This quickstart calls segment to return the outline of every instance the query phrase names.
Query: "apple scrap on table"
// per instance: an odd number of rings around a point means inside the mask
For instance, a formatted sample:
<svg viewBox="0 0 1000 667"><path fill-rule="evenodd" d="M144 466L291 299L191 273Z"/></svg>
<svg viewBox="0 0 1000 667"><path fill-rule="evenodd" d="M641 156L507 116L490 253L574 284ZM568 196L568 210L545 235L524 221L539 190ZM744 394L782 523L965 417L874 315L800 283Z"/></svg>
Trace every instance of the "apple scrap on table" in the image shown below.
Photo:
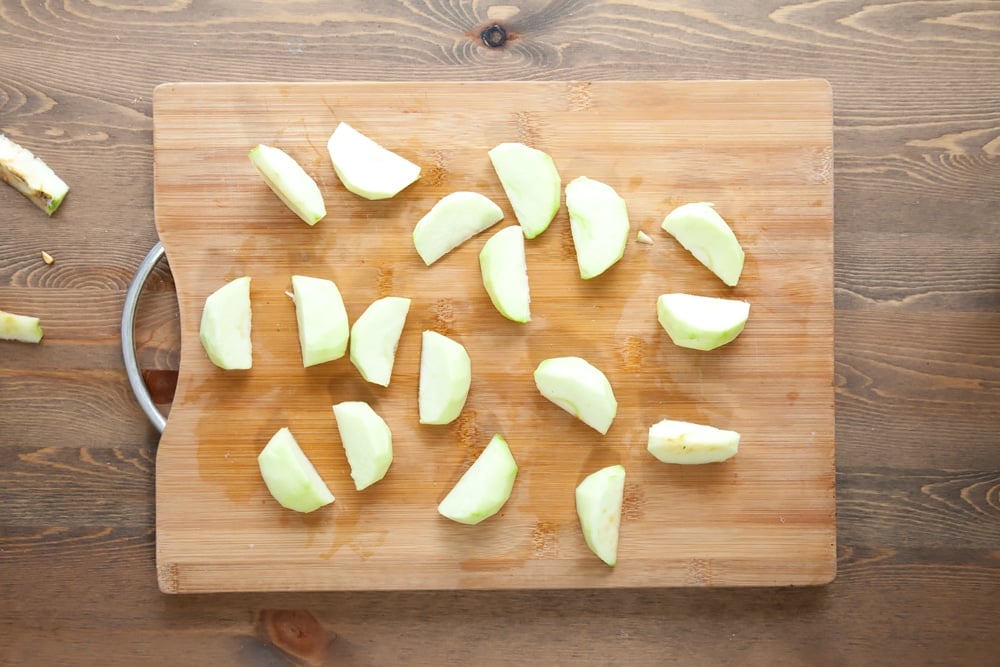
<svg viewBox="0 0 1000 667"><path fill-rule="evenodd" d="M493 306L502 316L519 323L531 322L530 294L524 242L546 231L559 209L562 180L550 155L520 143L501 143L487 153L519 224L499 230L483 244L479 259L482 282ZM391 295L372 302L351 328L341 295L334 281L297 275L291 278L303 367L340 359L350 345L350 360L367 382L389 386L397 348L412 300ZM630 231L626 202L610 185L581 175L565 187L566 203L580 277L587 281L602 274L622 259ZM338 125L327 145L337 177L350 192L371 200L394 197L420 177L420 167L343 123ZM617 415L618 403L606 374L579 356L563 356L541 360L534 372L535 386L545 398L605 436ZM657 319L675 346L707 351L732 342L744 329L751 307L746 301L667 292L657 299ZM420 424L449 424L460 416L471 387L471 360L461 342L432 331L423 331L417 400ZM459 523L476 524L496 514L510 498L519 469L505 439L497 433L437 507L441 515ZM443 197L414 225L414 248L428 267L504 218L497 203L476 192L457 191ZM745 254L733 231L709 202L683 204L664 217L661 227L728 286L736 286L742 272ZM249 276L225 284L206 299L199 336L211 361L223 369L251 368ZM334 497L287 428L280 429L258 456L261 474L271 495L284 507L307 513L334 501ZM609 566L616 565L626 470L614 464L589 474L575 489L576 509L587 547ZM383 480L393 460L391 429L367 402L345 401L332 408L357 491ZM740 433L666 418L648 428L647 451L662 463L701 464L725 461L737 454ZM290 156L278 149L258 144L249 156L275 195L311 226L325 216L325 206L317 184ZM639 230L635 241L652 245L652 237Z"/></svg>

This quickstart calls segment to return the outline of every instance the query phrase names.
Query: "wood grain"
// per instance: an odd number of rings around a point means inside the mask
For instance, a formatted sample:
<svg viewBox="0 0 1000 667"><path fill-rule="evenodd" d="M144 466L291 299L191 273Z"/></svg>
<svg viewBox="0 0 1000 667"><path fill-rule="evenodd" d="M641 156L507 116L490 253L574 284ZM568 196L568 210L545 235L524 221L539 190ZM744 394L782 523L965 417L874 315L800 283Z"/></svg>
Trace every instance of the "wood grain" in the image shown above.
<svg viewBox="0 0 1000 667"><path fill-rule="evenodd" d="M525 1L504 6L437 0L313 3L158 0L143 3L0 0L0 130L43 156L74 188L51 221L10 188L0 188L0 307L27 312L45 306L48 336L41 348L0 346L0 450L20 475L0 474L0 663L18 665L289 665L480 664L791 665L992 665L998 652L993 620L998 585L996 485L981 481L1000 471L995 385L988 384L997 367L998 175L1000 36L996 3L967 0L916 3L900 0L677 2ZM162 597L155 588L152 498L129 492L115 511L104 502L116 494L115 477L58 472L60 482L78 475L77 484L52 484L52 469L16 457L52 447L75 470L82 449L152 454L158 438L128 397L113 329L130 275L156 238L152 207L152 90L166 80L537 80L799 78L826 77L834 89L839 579L820 590L745 590L234 595ZM299 645L264 639L259 623L267 609L308 611L335 641L324 656L294 654ZM140 350L151 369L177 369L180 329L170 333L166 306L151 306L153 339ZM61 539L62 511L83 522L91 506L99 507L82 540ZM487 49L477 35L497 20L517 36L502 49ZM947 508L920 491L921 480L946 490ZM89 393L99 405L114 395L115 415L90 407ZM6 498L17 497L18 517L3 514ZM43 248L57 257L53 268L40 263ZM30 537L13 552L14 535Z"/></svg>

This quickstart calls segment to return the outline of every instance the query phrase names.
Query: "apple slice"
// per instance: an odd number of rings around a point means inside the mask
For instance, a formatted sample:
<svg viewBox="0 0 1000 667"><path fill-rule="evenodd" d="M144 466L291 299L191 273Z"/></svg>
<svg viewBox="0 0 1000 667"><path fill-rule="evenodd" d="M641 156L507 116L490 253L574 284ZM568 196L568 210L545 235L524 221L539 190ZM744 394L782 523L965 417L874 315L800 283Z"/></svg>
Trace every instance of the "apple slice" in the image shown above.
<svg viewBox="0 0 1000 667"><path fill-rule="evenodd" d="M355 322L350 333L350 360L366 381L385 387L389 386L398 344L411 302L409 298L389 296L373 302Z"/></svg>
<svg viewBox="0 0 1000 667"><path fill-rule="evenodd" d="M288 208L309 225L314 225L326 216L325 204L319 187L309 174L290 156L280 149L260 143L249 152L249 158L268 186Z"/></svg>
<svg viewBox="0 0 1000 667"><path fill-rule="evenodd" d="M743 330L748 319L750 304L745 301L675 293L661 295L657 302L658 320L675 344L682 347L706 351L714 349L733 341Z"/></svg>
<svg viewBox="0 0 1000 667"><path fill-rule="evenodd" d="M494 306L505 317L516 322L525 323L530 321L530 295L526 262L524 234L519 226L512 226L500 230L487 241L480 253L480 267L484 286Z"/></svg>
<svg viewBox="0 0 1000 667"><path fill-rule="evenodd" d="M476 460L463 475L438 506L439 513L449 519L464 524L475 525L496 514L509 499L518 471L518 467L504 438L497 433Z"/></svg>
<svg viewBox="0 0 1000 667"><path fill-rule="evenodd" d="M701 464L725 461L737 454L741 434L734 431L720 429L706 425L664 419L649 428L647 449L655 457L664 463L685 464Z"/></svg>
<svg viewBox="0 0 1000 667"><path fill-rule="evenodd" d="M643 230L638 230L636 237L636 241L643 244L649 245L653 245L653 239L647 234Z"/></svg>
<svg viewBox="0 0 1000 667"><path fill-rule="evenodd" d="M732 230L726 222L716 211L711 203L700 202L682 205L667 215L661 224L662 228L673 236L700 262L714 273L728 286L737 286L744 264L744 251Z"/></svg>
<svg viewBox="0 0 1000 667"><path fill-rule="evenodd" d="M235 279L223 286L207 297L203 310L200 325L200 340L209 358L217 366L226 370L252 368L250 277L244 276Z"/></svg>
<svg viewBox="0 0 1000 667"><path fill-rule="evenodd" d="M281 428L270 440L258 456L258 461L260 472L271 495L281 506L299 512L308 513L333 502L335 498L293 436L288 428Z"/></svg>
<svg viewBox="0 0 1000 667"><path fill-rule="evenodd" d="M39 318L30 316L14 314L0 310L0 340L5 340L29 343L39 343L43 336Z"/></svg>
<svg viewBox="0 0 1000 667"><path fill-rule="evenodd" d="M60 178L44 162L29 151L0 133L0 179L9 184L29 199L49 216L53 215L61 204L69 190L68 185Z"/></svg>
<svg viewBox="0 0 1000 667"><path fill-rule="evenodd" d="M303 367L309 367L341 358L346 353L349 336L348 316L340 293L335 283L331 280L298 275L293 275L291 279L293 292L291 296L295 304L296 315Z"/></svg>
<svg viewBox="0 0 1000 667"><path fill-rule="evenodd" d="M604 183L585 177L578 177L566 186L566 203L570 218L571 230L581 278L590 279L600 275L622 258L627 243L630 227L625 200L611 187Z"/></svg>
<svg viewBox="0 0 1000 667"><path fill-rule="evenodd" d="M354 481L356 490L362 490L382 479L388 471L393 459L392 434L387 424L371 407L368 403L359 401L349 401L336 404L332 407L341 439L351 471L351 476Z"/></svg>
<svg viewBox="0 0 1000 667"><path fill-rule="evenodd" d="M500 221L503 217L503 210L488 198L478 193L459 191L445 196L416 224L413 234L414 245L425 264L429 266L459 245Z"/></svg>
<svg viewBox="0 0 1000 667"><path fill-rule="evenodd" d="M345 187L350 191L369 200L390 199L418 179L421 171L420 167L399 155L383 147L348 124L341 121L330 138L327 146L335 172Z"/></svg>
<svg viewBox="0 0 1000 667"><path fill-rule="evenodd" d="M542 395L570 414L576 417L592 428L603 434L607 433L617 413L617 402L610 384L605 374L582 358L570 356L546 359L539 364L534 372L535 383Z"/></svg>
<svg viewBox="0 0 1000 667"><path fill-rule="evenodd" d="M589 475L577 486L575 495L577 512L585 540L590 550L609 566L616 566L624 490L625 470L622 465L614 465L599 470Z"/></svg>
<svg viewBox="0 0 1000 667"><path fill-rule="evenodd" d="M465 348L457 341L433 331L424 331L422 335L422 345L418 393L419 423L439 425L451 423L460 415L467 399L471 384L471 360Z"/></svg>
<svg viewBox="0 0 1000 667"><path fill-rule="evenodd" d="M488 152L490 159L513 209L525 237L529 239L535 238L547 229L560 207L561 191L561 180L552 157L544 152L521 143L508 142L499 144Z"/></svg>

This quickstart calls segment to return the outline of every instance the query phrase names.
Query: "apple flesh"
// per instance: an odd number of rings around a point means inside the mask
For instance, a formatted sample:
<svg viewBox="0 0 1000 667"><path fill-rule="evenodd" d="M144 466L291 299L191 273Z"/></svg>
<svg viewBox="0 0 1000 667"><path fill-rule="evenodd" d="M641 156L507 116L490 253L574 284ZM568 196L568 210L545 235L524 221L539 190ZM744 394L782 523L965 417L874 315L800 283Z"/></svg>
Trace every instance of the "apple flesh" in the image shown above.
<svg viewBox="0 0 1000 667"><path fill-rule="evenodd" d="M480 253L480 267L484 286L495 308L505 317L516 322L525 323L530 321L530 295L526 261L524 236L519 226L511 226L499 231L488 240Z"/></svg>
<svg viewBox="0 0 1000 667"><path fill-rule="evenodd" d="M293 436L288 428L281 428L270 440L258 456L258 463L261 475L271 495L282 507L304 513L311 512L333 502L335 498Z"/></svg>
<svg viewBox="0 0 1000 667"><path fill-rule="evenodd" d="M566 185L566 203L570 218L571 230L581 278L591 279L603 273L622 258L627 243L630 227L625 200L608 184L585 177L579 177Z"/></svg>
<svg viewBox="0 0 1000 667"><path fill-rule="evenodd" d="M464 524L475 525L496 514L504 505L510 497L518 471L518 467L504 438L497 434L438 506L439 513L449 519Z"/></svg>
<svg viewBox="0 0 1000 667"><path fill-rule="evenodd" d="M25 315L14 314L0 310L0 340L5 340L29 343L39 343L43 336L39 318Z"/></svg>
<svg viewBox="0 0 1000 667"><path fill-rule="evenodd" d="M446 254L469 239L500 221L503 217L503 210L488 198L478 193L459 191L445 196L416 224L413 234L413 241L418 253L426 265L430 266Z"/></svg>
<svg viewBox="0 0 1000 667"><path fill-rule="evenodd" d="M306 276L296 275L291 277L292 289L292 298L294 302L303 367L309 367L341 358L346 352L349 336L348 316L340 293L335 283L330 280Z"/></svg>
<svg viewBox="0 0 1000 667"><path fill-rule="evenodd" d="M638 230L636 237L636 241L643 244L649 245L653 245L653 239L647 234L643 230Z"/></svg>
<svg viewBox="0 0 1000 667"><path fill-rule="evenodd" d="M744 264L745 254L738 240L730 227L714 208L712 203L700 202L682 205L667 215L661 224L662 228L673 236L700 262L714 273L728 286L737 286Z"/></svg>
<svg viewBox="0 0 1000 667"><path fill-rule="evenodd" d="M379 200L392 198L419 178L421 169L418 165L383 147L348 124L341 121L330 138L327 146L335 172L342 183L349 191L370 200Z"/></svg>
<svg viewBox="0 0 1000 667"><path fill-rule="evenodd" d="M383 479L393 460L392 434L387 424L371 407L368 403L359 401L348 401L336 404L332 407L341 439L351 471L351 476L354 481L356 490L362 490Z"/></svg>
<svg viewBox="0 0 1000 667"><path fill-rule="evenodd" d="M228 370L252 368L252 364L250 276L242 276L226 284L207 297L202 314L199 335L203 347L210 360L218 367Z"/></svg>
<svg viewBox="0 0 1000 667"><path fill-rule="evenodd" d="M69 190L68 185L43 161L28 150L0 133L0 179L12 186L50 216L59 208Z"/></svg>
<svg viewBox="0 0 1000 667"><path fill-rule="evenodd" d="M599 470L589 475L577 486L575 496L577 512L586 543L592 552L608 565L612 567L616 565L624 493L625 469L620 465L613 465Z"/></svg>
<svg viewBox="0 0 1000 667"><path fill-rule="evenodd" d="M683 464L703 464L724 461L737 455L740 436L738 432L720 429L706 425L665 419L649 427L647 450L655 457L664 463Z"/></svg>
<svg viewBox="0 0 1000 667"><path fill-rule="evenodd" d="M543 360L534 371L534 379L537 387L543 396L603 435L607 433L617 413L617 402L610 383L604 373L582 358L576 357L559 357Z"/></svg>
<svg viewBox="0 0 1000 667"><path fill-rule="evenodd" d="M310 226L314 225L326 216L325 204L319 187L309 174L289 155L276 147L260 144L253 148L249 153L249 158L268 186L289 209Z"/></svg>
<svg viewBox="0 0 1000 667"><path fill-rule="evenodd" d="M366 381L385 387L389 385L393 369L397 347L410 308L411 300L403 297L388 296L373 302L355 322L350 331L350 360Z"/></svg>
<svg viewBox="0 0 1000 667"><path fill-rule="evenodd" d="M466 402L471 384L471 360L464 346L448 337L432 331L424 331L422 335L422 345L418 391L418 401L419 423L438 425L447 424L455 420L460 414Z"/></svg>
<svg viewBox="0 0 1000 667"><path fill-rule="evenodd" d="M742 332L748 319L750 306L747 301L700 296L680 293L660 295L657 302L658 320L674 343L681 347L705 351L711 350L731 342Z"/></svg>
<svg viewBox="0 0 1000 667"><path fill-rule="evenodd" d="M546 230L560 207L561 191L561 179L551 156L544 152L521 143L508 142L499 144L488 152L489 157L515 214L525 238L533 239Z"/></svg>

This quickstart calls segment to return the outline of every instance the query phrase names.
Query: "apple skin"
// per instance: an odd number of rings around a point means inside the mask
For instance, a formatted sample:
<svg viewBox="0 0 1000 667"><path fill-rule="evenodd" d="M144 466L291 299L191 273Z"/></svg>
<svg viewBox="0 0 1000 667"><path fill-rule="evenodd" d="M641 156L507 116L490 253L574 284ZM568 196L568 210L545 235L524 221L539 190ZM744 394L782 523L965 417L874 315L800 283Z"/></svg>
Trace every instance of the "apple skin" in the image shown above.
<svg viewBox="0 0 1000 667"><path fill-rule="evenodd" d="M657 312L658 320L675 345L681 347L703 351L709 351L730 343L737 338L744 329L749 315L750 304L742 300L724 299L677 293L660 295L657 302Z"/></svg>
<svg viewBox="0 0 1000 667"><path fill-rule="evenodd" d="M526 239L536 238L549 227L561 204L561 179L551 155L522 143L509 142L496 145L488 154Z"/></svg>
<svg viewBox="0 0 1000 667"><path fill-rule="evenodd" d="M335 498L293 436L288 428L281 428L270 440L258 456L259 469L270 494L282 507L299 512L308 513L333 502Z"/></svg>
<svg viewBox="0 0 1000 667"><path fill-rule="evenodd" d="M387 424L371 407L368 403L360 401L345 401L332 406L341 440L351 469L351 476L354 481L356 490L360 491L383 479L393 460L392 434Z"/></svg>
<svg viewBox="0 0 1000 667"><path fill-rule="evenodd" d="M290 156L280 149L260 143L252 149L248 155L252 163L273 193L293 212L301 219L312 227L326 216L325 204L319 187L309 174Z"/></svg>
<svg viewBox="0 0 1000 667"><path fill-rule="evenodd" d="M69 191L69 187L44 161L37 157L30 151L0 133L0 179L13 187L30 200L48 215L52 216L60 206Z"/></svg>
<svg viewBox="0 0 1000 667"><path fill-rule="evenodd" d="M733 457L737 454L741 435L735 431L720 429L711 426L687 422L664 419L650 427L648 432L647 451L659 460L665 463L692 465L721 462Z"/></svg>
<svg viewBox="0 0 1000 667"><path fill-rule="evenodd" d="M422 335L422 346L418 387L418 408L420 424L438 425L448 424L458 418L464 408L471 385L471 360L465 348L459 342L433 331L424 331Z"/></svg>
<svg viewBox="0 0 1000 667"><path fill-rule="evenodd" d="M590 550L609 566L614 567L617 562L617 557L626 471L622 465L612 465L590 474L575 488L576 507L585 541Z"/></svg>
<svg viewBox="0 0 1000 667"><path fill-rule="evenodd" d="M365 380L371 383L386 387L390 384L398 344L410 307L411 299L403 297L387 296L373 302L355 322L351 329L350 338L350 360Z"/></svg>
<svg viewBox="0 0 1000 667"><path fill-rule="evenodd" d="M539 363L534 372L534 377L536 385L542 395L567 412L602 434L606 435L612 424L617 413L617 402L610 383L604 373L582 358L569 356L546 359Z"/></svg>
<svg viewBox="0 0 1000 667"><path fill-rule="evenodd" d="M244 370L252 368L252 349L251 332L252 314L250 296L250 276L242 276L227 283L207 297L203 310L199 333L199 337L203 347L210 360L218 367L227 370Z"/></svg>
<svg viewBox="0 0 1000 667"><path fill-rule="evenodd" d="M484 245L480 254L480 265L483 284L494 306L501 315L515 322L526 323L531 320L530 307L530 293L526 261L524 236L519 226L513 226L502 229L492 236Z"/></svg>
<svg viewBox="0 0 1000 667"><path fill-rule="evenodd" d="M475 525L496 514L509 501L518 471L518 467L504 438L496 433L481 454L437 507L440 515L462 524Z"/></svg>
<svg viewBox="0 0 1000 667"><path fill-rule="evenodd" d="M663 220L661 227L673 236L700 262L709 269L727 285L732 287L738 284L745 261L745 254L737 238L728 224L714 208L713 204L705 202L698 202L683 205L670 212Z"/></svg>
<svg viewBox="0 0 1000 667"><path fill-rule="evenodd" d="M421 169L418 165L387 149L346 123L340 122L328 141L327 146L335 172L347 190L368 200L381 200L391 198L419 179Z"/></svg>
<svg viewBox="0 0 1000 667"><path fill-rule="evenodd" d="M11 313L0 310L0 340L5 340L36 344L42 340L43 334L39 318Z"/></svg>
<svg viewBox="0 0 1000 667"><path fill-rule="evenodd" d="M414 245L422 260L429 266L466 241L502 220L504 215L502 209L491 200L483 195L475 192L460 191L448 194L436 203L429 212L418 221L413 232Z"/></svg>
<svg viewBox="0 0 1000 667"><path fill-rule="evenodd" d="M587 280L592 279L602 274L621 259L626 247L630 230L630 225L626 203L610 185L582 176L570 182L566 187L566 203L569 214L572 234L581 278Z"/></svg>

